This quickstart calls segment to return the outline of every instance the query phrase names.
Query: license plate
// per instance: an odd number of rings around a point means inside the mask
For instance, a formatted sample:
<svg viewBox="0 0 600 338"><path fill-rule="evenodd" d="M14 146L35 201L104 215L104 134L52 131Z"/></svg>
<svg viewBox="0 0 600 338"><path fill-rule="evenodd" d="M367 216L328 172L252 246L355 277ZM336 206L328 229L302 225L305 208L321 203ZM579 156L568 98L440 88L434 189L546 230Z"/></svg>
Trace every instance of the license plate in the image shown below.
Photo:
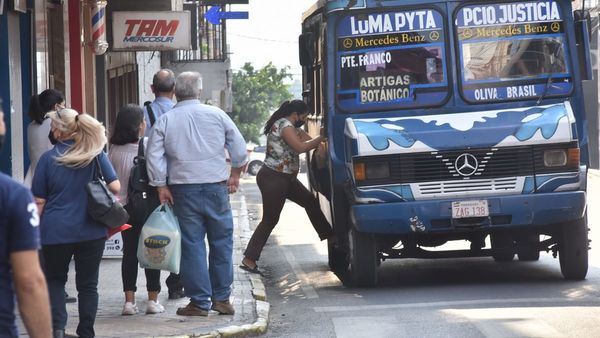
<svg viewBox="0 0 600 338"><path fill-rule="evenodd" d="M471 200L469 201L458 201L452 202L452 218L464 218L481 217L485 217L489 216L489 211L488 204L487 200Z"/></svg>

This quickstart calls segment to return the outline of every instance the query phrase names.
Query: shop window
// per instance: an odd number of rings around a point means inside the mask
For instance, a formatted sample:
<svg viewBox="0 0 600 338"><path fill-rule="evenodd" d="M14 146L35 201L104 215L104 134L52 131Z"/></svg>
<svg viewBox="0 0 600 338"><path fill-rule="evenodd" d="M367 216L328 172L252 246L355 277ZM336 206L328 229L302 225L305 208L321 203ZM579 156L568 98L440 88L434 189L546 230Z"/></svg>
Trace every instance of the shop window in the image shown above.
<svg viewBox="0 0 600 338"><path fill-rule="evenodd" d="M48 3L46 9L48 44L48 55L49 87L66 94L65 63L64 21L63 20L63 6L59 4Z"/></svg>
<svg viewBox="0 0 600 338"><path fill-rule="evenodd" d="M107 87L108 117L107 125L112 126L113 121L115 121L118 110L123 106L130 103L139 104L137 89L138 87L138 73L137 64L130 64L107 70L107 76L108 80Z"/></svg>

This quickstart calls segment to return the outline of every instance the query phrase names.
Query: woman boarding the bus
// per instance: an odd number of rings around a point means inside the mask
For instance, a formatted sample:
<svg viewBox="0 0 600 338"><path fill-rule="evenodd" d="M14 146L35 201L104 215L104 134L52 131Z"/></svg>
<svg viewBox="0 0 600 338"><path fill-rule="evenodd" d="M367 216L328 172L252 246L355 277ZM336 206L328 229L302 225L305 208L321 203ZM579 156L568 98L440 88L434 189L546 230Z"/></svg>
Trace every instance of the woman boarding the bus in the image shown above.
<svg viewBox="0 0 600 338"><path fill-rule="evenodd" d="M308 107L302 100L284 101L277 111L275 111L265 125L264 133L267 137L267 149L264 164L257 175L257 183L262 195L263 207L263 217L252 236L245 251L240 268L255 273L260 273L256 263L259 259L262 250L271 232L277 223L286 200L289 199L305 209L313 226L322 241L333 236L333 232L314 197L308 190L296 177L299 170L299 154L315 148L325 139L322 135L312 138L300 127L304 124L308 114Z"/></svg>

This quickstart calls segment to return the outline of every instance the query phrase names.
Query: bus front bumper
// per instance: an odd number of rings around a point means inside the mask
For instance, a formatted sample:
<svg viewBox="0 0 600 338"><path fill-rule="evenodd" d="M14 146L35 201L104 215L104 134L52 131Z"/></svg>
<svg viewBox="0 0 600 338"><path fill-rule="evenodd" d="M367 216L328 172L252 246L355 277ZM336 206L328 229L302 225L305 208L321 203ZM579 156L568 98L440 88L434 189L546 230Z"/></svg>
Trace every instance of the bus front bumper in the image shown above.
<svg viewBox="0 0 600 338"><path fill-rule="evenodd" d="M586 209L586 193L582 191L558 192L543 194L538 194L499 196L488 198L467 198L463 200L488 200L489 216L475 219L453 219L451 204L458 199L364 204L351 205L350 212L351 221L358 232L388 234L435 233L451 232L471 228L497 228L537 226L549 225L576 220L583 217Z"/></svg>

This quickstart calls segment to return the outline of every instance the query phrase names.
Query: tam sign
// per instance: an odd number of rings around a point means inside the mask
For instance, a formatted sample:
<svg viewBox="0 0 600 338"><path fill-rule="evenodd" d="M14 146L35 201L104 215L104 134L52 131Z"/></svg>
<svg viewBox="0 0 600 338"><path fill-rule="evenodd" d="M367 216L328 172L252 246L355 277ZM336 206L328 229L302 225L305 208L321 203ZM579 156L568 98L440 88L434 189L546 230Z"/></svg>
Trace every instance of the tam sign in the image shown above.
<svg viewBox="0 0 600 338"><path fill-rule="evenodd" d="M191 49L191 25L190 12L113 12L113 50L176 50Z"/></svg>

